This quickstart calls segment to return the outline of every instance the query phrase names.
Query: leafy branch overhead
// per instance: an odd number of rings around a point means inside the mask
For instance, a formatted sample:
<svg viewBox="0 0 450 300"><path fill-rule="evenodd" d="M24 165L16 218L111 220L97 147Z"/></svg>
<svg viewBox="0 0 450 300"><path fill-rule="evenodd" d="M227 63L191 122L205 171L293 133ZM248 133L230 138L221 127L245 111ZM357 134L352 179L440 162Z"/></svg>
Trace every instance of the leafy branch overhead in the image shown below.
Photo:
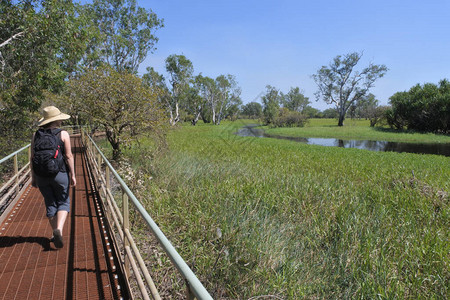
<svg viewBox="0 0 450 300"><path fill-rule="evenodd" d="M84 20L77 12L77 6L70 1L44 0L37 1L0 1L0 130L5 141L15 141L11 142L1 143L0 148L4 149L17 146L15 142L22 144L24 138L28 139L33 122L36 118L35 114L39 109L44 98L43 91L48 90L58 92L63 88L65 79L77 70L78 63L86 49L87 32L83 24Z"/></svg>
<svg viewBox="0 0 450 300"><path fill-rule="evenodd" d="M94 38L90 41L85 58L85 65L91 67L103 63L113 66L116 70L127 70L133 73L137 72L138 67L144 60L149 52L153 52L158 39L155 35L156 31L163 26L163 20L158 18L156 14L137 5L135 0L116 1L98 0L94 0L92 4L87 4L83 7L84 15L91 21L90 30L94 33Z"/></svg>

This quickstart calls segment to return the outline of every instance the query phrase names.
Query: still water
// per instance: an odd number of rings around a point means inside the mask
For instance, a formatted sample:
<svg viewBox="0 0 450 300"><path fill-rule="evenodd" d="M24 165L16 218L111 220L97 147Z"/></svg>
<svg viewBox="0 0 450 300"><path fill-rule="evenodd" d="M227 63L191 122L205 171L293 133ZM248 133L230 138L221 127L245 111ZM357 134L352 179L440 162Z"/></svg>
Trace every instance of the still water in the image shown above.
<svg viewBox="0 0 450 300"><path fill-rule="evenodd" d="M258 125L249 125L239 129L236 133L237 135L245 137L263 137L270 138L285 139L312 145L330 146L348 148L354 148L375 151L386 151L401 152L425 154L432 154L450 156L450 144L428 143L406 143L382 141L360 140L344 140L332 138L312 138L292 137L288 137L266 134L263 129L255 128Z"/></svg>

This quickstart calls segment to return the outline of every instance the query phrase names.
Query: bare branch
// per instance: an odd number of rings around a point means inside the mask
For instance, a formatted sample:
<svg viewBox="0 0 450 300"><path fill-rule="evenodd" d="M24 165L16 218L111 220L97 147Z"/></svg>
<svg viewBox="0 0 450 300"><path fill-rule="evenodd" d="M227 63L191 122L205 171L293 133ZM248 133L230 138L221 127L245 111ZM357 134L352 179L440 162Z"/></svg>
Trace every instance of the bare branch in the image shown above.
<svg viewBox="0 0 450 300"><path fill-rule="evenodd" d="M23 36L24 35L24 31L20 32L15 34L7 40L4 42L0 44L0 48L1 48L11 43L13 40Z"/></svg>

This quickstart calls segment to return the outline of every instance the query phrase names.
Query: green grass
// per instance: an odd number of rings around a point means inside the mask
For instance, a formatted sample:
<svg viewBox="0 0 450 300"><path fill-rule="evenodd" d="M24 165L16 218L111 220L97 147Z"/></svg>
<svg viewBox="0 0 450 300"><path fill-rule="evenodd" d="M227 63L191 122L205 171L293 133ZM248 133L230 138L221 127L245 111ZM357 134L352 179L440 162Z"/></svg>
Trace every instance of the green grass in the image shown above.
<svg viewBox="0 0 450 300"><path fill-rule="evenodd" d="M346 139L365 140L373 140L388 141L405 142L428 143L450 143L450 135L440 135L428 133L421 133L405 130L401 131L397 131L384 127L370 127L368 120L356 120L347 119L342 127L337 126L337 121L333 119L310 119L306 126L301 128L269 128L266 126L263 127L269 134L296 137L311 137L334 138Z"/></svg>
<svg viewBox="0 0 450 300"><path fill-rule="evenodd" d="M142 140L139 147L128 149L125 153L141 182L139 196L149 212L207 288L215 298L245 299L265 295L274 295L287 299L315 298L414 299L446 299L449 295L449 230L450 157L371 151L307 145L283 140L239 137L233 134L243 122L225 123L221 126L203 125L182 127L169 133L167 137L169 146L167 152L150 160L141 151L153 147L150 142ZM153 268L158 268L158 263L149 261Z"/></svg>

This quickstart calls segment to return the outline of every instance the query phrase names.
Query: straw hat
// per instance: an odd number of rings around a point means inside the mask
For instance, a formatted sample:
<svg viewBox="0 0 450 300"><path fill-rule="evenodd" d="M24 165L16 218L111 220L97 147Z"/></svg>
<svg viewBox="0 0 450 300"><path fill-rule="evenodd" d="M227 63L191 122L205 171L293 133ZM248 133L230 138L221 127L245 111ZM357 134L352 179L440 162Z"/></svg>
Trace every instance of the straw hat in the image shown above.
<svg viewBox="0 0 450 300"><path fill-rule="evenodd" d="M55 121L60 120L65 120L70 118L70 115L65 114L60 112L60 110L54 106L48 106L43 109L43 118L41 118L38 122L38 126L42 126Z"/></svg>

